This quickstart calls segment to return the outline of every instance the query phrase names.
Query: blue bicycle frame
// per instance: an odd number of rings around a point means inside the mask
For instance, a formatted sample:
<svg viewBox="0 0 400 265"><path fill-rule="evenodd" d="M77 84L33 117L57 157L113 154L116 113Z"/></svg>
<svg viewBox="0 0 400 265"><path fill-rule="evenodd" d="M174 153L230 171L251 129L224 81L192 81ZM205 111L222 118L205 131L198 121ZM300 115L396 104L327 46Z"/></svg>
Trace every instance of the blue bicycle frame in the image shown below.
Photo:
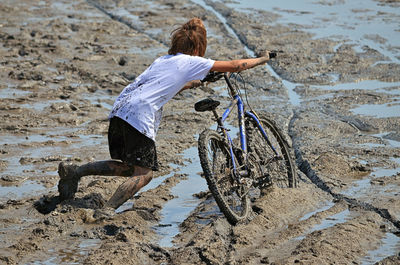
<svg viewBox="0 0 400 265"><path fill-rule="evenodd" d="M244 105L242 100L236 90L232 85L226 73L224 73L224 78L228 86L230 92L233 98L228 108L223 113L222 117L218 117L217 113L214 110L214 114L217 119L218 127L222 132L224 136L226 141L229 145L229 149L232 160L233 169L235 174L234 175L238 177L240 182L240 177L248 175L247 169L245 172L238 172L236 163L234 158L235 156L233 148L233 142L224 125L224 121L228 118L235 106L237 106L238 114L240 138L241 151L242 151L245 166L247 163L247 153L248 155L246 134L244 122L245 120L245 116L248 116L256 122L258 128L262 134L266 141L270 142L265 131L262 127L257 115L252 112L248 111L244 112ZM276 149L271 145L270 145L272 149L276 156L278 156Z"/></svg>

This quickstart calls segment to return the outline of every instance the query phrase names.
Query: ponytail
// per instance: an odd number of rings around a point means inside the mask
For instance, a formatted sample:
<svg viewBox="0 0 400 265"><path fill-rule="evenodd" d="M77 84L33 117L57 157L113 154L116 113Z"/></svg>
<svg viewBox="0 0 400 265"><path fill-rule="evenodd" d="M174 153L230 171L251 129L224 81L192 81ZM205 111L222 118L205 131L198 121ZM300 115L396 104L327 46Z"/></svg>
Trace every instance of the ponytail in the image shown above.
<svg viewBox="0 0 400 265"><path fill-rule="evenodd" d="M195 55L204 56L206 49L207 43L207 39L206 30L201 19L197 18L193 18L181 26L177 28L171 32L171 45L168 54L173 55L180 53L191 55Z"/></svg>

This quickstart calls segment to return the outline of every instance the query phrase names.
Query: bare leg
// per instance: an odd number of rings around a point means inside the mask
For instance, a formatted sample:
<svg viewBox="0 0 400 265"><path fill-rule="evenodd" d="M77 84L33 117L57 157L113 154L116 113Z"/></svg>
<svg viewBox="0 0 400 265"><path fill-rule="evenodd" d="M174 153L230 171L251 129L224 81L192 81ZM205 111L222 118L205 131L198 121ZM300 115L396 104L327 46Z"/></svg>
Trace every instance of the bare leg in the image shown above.
<svg viewBox="0 0 400 265"><path fill-rule="evenodd" d="M116 209L129 199L133 197L139 190L150 182L153 176L153 172L151 169L137 166L135 166L134 175L122 184L117 189L105 206L110 207Z"/></svg>

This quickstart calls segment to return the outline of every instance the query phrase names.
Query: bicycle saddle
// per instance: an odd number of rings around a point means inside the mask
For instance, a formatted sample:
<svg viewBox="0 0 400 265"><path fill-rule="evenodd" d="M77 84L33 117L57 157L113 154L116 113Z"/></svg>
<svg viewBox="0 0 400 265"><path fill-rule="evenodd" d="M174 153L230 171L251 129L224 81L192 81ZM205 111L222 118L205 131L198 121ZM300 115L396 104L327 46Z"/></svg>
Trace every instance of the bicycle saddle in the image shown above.
<svg viewBox="0 0 400 265"><path fill-rule="evenodd" d="M195 103L195 110L199 112L210 111L212 111L216 109L220 104L220 102L212 99L211 98L207 98Z"/></svg>

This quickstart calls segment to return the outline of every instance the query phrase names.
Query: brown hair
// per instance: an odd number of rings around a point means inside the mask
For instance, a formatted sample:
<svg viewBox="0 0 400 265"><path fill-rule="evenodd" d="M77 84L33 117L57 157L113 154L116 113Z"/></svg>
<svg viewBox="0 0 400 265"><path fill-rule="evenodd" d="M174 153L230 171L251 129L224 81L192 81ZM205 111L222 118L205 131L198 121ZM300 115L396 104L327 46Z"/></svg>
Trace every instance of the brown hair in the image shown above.
<svg viewBox="0 0 400 265"><path fill-rule="evenodd" d="M173 55L180 53L191 55L195 55L204 56L206 50L207 42L207 37L206 30L203 23L201 19L197 18L193 18L178 28L171 32L171 44L168 54ZM198 52L198 54L195 53Z"/></svg>

